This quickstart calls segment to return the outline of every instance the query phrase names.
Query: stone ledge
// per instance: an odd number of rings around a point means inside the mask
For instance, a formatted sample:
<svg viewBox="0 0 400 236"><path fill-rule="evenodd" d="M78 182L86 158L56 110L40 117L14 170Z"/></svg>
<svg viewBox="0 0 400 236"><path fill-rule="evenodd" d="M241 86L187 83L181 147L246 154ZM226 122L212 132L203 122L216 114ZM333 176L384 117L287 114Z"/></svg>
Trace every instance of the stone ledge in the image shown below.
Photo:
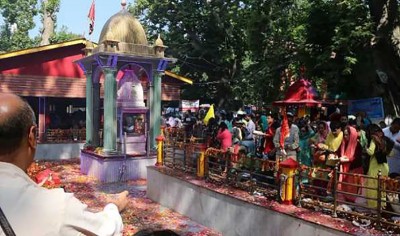
<svg viewBox="0 0 400 236"><path fill-rule="evenodd" d="M110 183L114 182L131 180L146 179L147 175L147 166L155 165L156 161L156 157L154 156L140 158L134 157L124 158L117 156L114 158L100 158L92 153L82 151L80 155L80 168L82 173L95 178L104 183ZM121 174L122 169L125 171Z"/></svg>
<svg viewBox="0 0 400 236"><path fill-rule="evenodd" d="M343 219L335 219L329 216L294 206L282 205L276 202L267 204L267 207L261 206L261 203L253 203L240 199L229 191L223 193L200 185L201 181L189 177L175 176L164 173L166 168L147 167L147 197L190 218L199 223L221 232L224 235L237 235L254 236L277 235L344 235L350 234L359 235L370 235L372 232L352 226L351 223Z"/></svg>
<svg viewBox="0 0 400 236"><path fill-rule="evenodd" d="M68 142L64 143L39 143L37 146L37 150L35 155L35 159L38 160L59 160L70 159L79 157L80 153L80 151L83 147L85 143L74 142L66 143Z"/></svg>

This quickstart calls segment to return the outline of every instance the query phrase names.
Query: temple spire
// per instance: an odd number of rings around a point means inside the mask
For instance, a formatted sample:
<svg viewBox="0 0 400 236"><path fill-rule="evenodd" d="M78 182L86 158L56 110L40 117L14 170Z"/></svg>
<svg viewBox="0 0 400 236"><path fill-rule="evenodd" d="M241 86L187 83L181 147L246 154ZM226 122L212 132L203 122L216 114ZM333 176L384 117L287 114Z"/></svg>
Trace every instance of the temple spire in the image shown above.
<svg viewBox="0 0 400 236"><path fill-rule="evenodd" d="M121 0L121 3L122 9L126 9L125 8L127 4L126 0Z"/></svg>

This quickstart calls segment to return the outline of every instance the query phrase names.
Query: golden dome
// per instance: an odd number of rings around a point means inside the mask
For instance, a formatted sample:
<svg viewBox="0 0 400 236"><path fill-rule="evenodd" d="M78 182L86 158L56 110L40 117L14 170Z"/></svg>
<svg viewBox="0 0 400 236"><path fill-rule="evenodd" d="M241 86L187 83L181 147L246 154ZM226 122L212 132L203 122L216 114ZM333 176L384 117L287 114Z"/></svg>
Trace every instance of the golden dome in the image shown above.
<svg viewBox="0 0 400 236"><path fill-rule="evenodd" d="M119 12L111 17L105 24L101 32L99 40L99 45L105 40L117 41L123 43L144 45L148 45L146 34L142 26L138 20L134 17L126 10L123 9Z"/></svg>
<svg viewBox="0 0 400 236"><path fill-rule="evenodd" d="M162 47L164 47L164 44L160 36L160 34L158 34L158 37L155 42L155 46Z"/></svg>

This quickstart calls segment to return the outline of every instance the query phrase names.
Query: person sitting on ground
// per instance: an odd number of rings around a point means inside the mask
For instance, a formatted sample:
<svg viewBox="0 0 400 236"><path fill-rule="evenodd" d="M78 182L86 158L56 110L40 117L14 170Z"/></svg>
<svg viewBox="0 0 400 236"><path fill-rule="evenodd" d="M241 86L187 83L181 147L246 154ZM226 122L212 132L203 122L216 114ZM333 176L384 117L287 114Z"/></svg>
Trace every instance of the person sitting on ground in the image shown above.
<svg viewBox="0 0 400 236"><path fill-rule="evenodd" d="M37 146L36 141L37 129L35 115L31 107L17 95L0 93L0 206L6 218L16 235L33 235L37 236L48 235L122 235L123 223L119 212L125 208L128 202L127 198L128 192L126 191L116 195L114 199L109 198L109 202L102 211L95 213L88 210L86 205L82 203L70 193L65 193L63 189L47 189L39 186L25 173L33 161Z"/></svg>

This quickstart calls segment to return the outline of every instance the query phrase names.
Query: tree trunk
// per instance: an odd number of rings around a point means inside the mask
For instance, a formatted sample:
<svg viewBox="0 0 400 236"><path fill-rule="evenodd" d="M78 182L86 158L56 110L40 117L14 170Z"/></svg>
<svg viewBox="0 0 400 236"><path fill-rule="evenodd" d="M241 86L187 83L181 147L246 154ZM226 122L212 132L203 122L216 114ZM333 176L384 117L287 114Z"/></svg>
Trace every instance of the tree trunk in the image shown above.
<svg viewBox="0 0 400 236"><path fill-rule="evenodd" d="M53 12L48 12L46 9L47 0L43 0L42 2L43 16L42 14L43 20L43 27L41 33L41 39L40 46L47 45L50 43L49 40L51 36L52 36L54 32L55 22L53 16Z"/></svg>
<svg viewBox="0 0 400 236"><path fill-rule="evenodd" d="M398 79L400 76L400 27L398 24L399 13L398 15L398 4L397 0L370 0L369 3L370 12L375 25L375 36L372 42L372 46L374 62L376 69L383 71L388 75L388 79L386 87L388 91L383 95L392 105L387 107L392 114L398 115L400 100L400 80Z"/></svg>

